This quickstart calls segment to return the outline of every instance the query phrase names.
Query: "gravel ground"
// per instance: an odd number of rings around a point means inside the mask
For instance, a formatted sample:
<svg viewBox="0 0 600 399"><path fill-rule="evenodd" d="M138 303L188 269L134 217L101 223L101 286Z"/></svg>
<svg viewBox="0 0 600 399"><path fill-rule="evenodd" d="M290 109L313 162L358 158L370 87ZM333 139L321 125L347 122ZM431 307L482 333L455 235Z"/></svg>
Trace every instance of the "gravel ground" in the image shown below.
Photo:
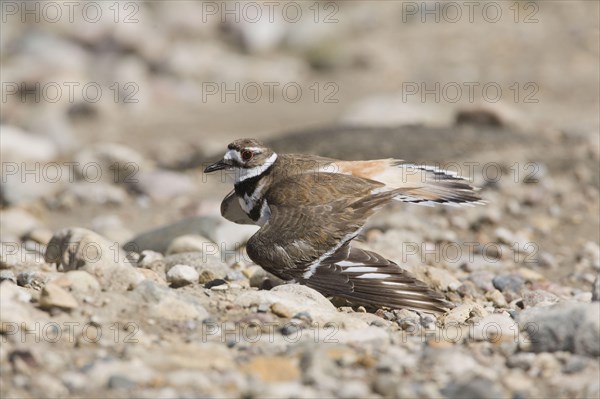
<svg viewBox="0 0 600 399"><path fill-rule="evenodd" d="M200 3L179 2L175 12L163 2L148 2L139 9L142 24L112 24L21 23L19 19L2 27L2 82L35 83L49 81L100 82L112 99L109 82L138 82L140 103L106 101L2 101L2 144L0 296L0 391L1 397L309 397L510 398L549 397L600 398L600 148L598 144L598 3L555 3L539 8L540 23L527 29L508 20L495 25L405 23L396 29L403 5L390 2L378 9L359 2L339 7L339 25L266 26L271 34L261 37L255 24L194 23ZM348 159L391 157L432 163L461 172L480 187L487 206L456 208L391 205L372 218L357 243L395 260L458 305L440 317L398 309L379 309L373 312L332 301L310 288L281 282L248 260L243 246L257 228L229 223L219 216L219 201L232 187L224 176L203 176L201 165L220 156L232 137L256 135L281 152L303 152ZM540 89L540 104L401 102L399 81L526 81L533 76ZM202 102L202 83L225 81L296 81L304 88L333 81L342 88L339 103L274 101L258 103ZM543 40L557 25L578 26L554 41ZM442 28L451 40L474 46L445 46L438 37ZM398 39L407 45L403 52L393 46ZM469 66L479 70L475 78L467 73ZM569 83L560 79L568 71Z"/></svg>

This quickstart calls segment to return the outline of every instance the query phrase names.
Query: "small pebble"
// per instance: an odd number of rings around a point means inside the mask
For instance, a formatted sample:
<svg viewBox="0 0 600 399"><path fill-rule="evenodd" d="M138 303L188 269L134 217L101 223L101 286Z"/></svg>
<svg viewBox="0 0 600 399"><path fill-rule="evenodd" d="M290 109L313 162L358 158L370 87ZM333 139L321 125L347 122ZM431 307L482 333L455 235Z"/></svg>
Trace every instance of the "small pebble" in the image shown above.
<svg viewBox="0 0 600 399"><path fill-rule="evenodd" d="M509 305L508 304L505 297L504 296L501 292L495 289L486 293L486 298L492 301L496 307L501 308L505 308Z"/></svg>
<svg viewBox="0 0 600 399"><path fill-rule="evenodd" d="M510 275L498 276L493 278L492 282L495 288L503 292L506 291L510 291L518 294L523 286L524 282L523 278L517 275L512 274Z"/></svg>
<svg viewBox="0 0 600 399"><path fill-rule="evenodd" d="M227 285L227 282L225 280L221 279L215 279L205 283L204 287L208 289L212 289L219 286L226 285Z"/></svg>
<svg viewBox="0 0 600 399"><path fill-rule="evenodd" d="M150 250L145 250L141 252L139 257L137 261L137 266L143 268L149 268L151 264L157 261L164 259L163 255L157 252Z"/></svg>
<svg viewBox="0 0 600 399"><path fill-rule="evenodd" d="M22 272L17 275L17 283L19 286L31 288L39 290L45 285L48 279L44 274L36 272Z"/></svg>
<svg viewBox="0 0 600 399"><path fill-rule="evenodd" d="M107 384L109 389L119 389L130 390L136 387L137 384L133 381L126 377L117 375L112 375L109 379Z"/></svg>
<svg viewBox="0 0 600 399"><path fill-rule="evenodd" d="M68 292L62 288L57 285L52 283L47 283L42 290L39 302L41 308L46 309L57 308L65 310L71 310L77 308L78 304L75 298Z"/></svg>
<svg viewBox="0 0 600 399"><path fill-rule="evenodd" d="M257 308L257 312L261 313L265 313L269 311L270 307L269 305L265 303L260 303Z"/></svg>
<svg viewBox="0 0 600 399"><path fill-rule="evenodd" d="M199 279L199 274L193 267L185 265L174 265L167 273L167 281L174 287L180 287L191 284L196 283Z"/></svg>
<svg viewBox="0 0 600 399"><path fill-rule="evenodd" d="M288 308L283 305L279 303L273 303L270 308L272 313L280 317L286 318L290 318L292 317L292 313L291 312Z"/></svg>
<svg viewBox="0 0 600 399"><path fill-rule="evenodd" d="M0 270L0 282L5 281L5 280L13 282L15 284L17 284L17 278L12 270Z"/></svg>
<svg viewBox="0 0 600 399"><path fill-rule="evenodd" d="M216 280L216 274L209 270L202 270L201 272L200 270L198 282L201 284L205 284L205 285L210 282ZM211 287L207 287L205 288L209 288Z"/></svg>

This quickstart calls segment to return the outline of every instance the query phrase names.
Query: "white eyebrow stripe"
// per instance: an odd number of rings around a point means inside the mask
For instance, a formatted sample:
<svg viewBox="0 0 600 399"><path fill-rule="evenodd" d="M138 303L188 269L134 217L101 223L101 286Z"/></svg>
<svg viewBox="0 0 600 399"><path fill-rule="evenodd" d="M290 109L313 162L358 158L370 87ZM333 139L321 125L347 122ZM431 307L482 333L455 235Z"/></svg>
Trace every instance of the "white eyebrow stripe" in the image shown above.
<svg viewBox="0 0 600 399"><path fill-rule="evenodd" d="M249 150L256 153L262 153L263 151L263 149L259 147L246 147L243 149L248 150Z"/></svg>

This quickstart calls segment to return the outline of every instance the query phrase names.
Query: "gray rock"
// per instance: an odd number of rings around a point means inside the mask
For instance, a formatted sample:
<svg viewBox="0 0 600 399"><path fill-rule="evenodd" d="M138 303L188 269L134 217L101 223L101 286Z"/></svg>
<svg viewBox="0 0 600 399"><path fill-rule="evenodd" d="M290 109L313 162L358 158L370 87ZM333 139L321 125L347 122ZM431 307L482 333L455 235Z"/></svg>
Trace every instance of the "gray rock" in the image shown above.
<svg viewBox="0 0 600 399"><path fill-rule="evenodd" d="M155 170L151 171L143 171L137 174L135 178L127 185L135 192L146 195L156 202L164 202L181 196L193 194L197 188L194 182L189 176L181 173L164 170Z"/></svg>
<svg viewBox="0 0 600 399"><path fill-rule="evenodd" d="M446 387L442 388L441 392L446 398L453 399L473 398L490 399L502 398L505 397L503 390L499 384L486 378L482 378L478 376L464 382L451 382Z"/></svg>
<svg viewBox="0 0 600 399"><path fill-rule="evenodd" d="M442 113L438 106L418 102L414 104L407 104L405 100L399 95L377 95L361 99L357 104L352 104L347 113L343 115L342 120L344 124L363 126L392 127L406 125L435 124L446 124L450 122L450 118Z"/></svg>
<svg viewBox="0 0 600 399"><path fill-rule="evenodd" d="M498 308L506 308L508 305L506 299L503 294L499 291L495 289L492 290L487 292L486 291L485 297L493 302L494 305Z"/></svg>
<svg viewBox="0 0 600 399"><path fill-rule="evenodd" d="M68 185L65 193L61 194L62 196L69 195L73 196L73 200L79 203L105 205L116 205L124 203L128 198L125 189L121 187L101 181L95 182L84 181L80 182L74 182Z"/></svg>
<svg viewBox="0 0 600 399"><path fill-rule="evenodd" d="M136 384L147 384L156 376L156 372L137 358L129 360L117 360L113 358L101 359L96 358L92 363L86 366L85 371L87 378L88 389L99 389L109 386L109 381L114 378L113 382L116 386L121 387L126 384L125 381L127 379Z"/></svg>
<svg viewBox="0 0 600 399"><path fill-rule="evenodd" d="M592 267L597 270L600 270L600 246L597 242L589 241L585 243L582 253L585 257L590 260Z"/></svg>
<svg viewBox="0 0 600 399"><path fill-rule="evenodd" d="M36 289L38 290L42 288L46 283L48 281L48 277L44 274L37 272L26 271L18 274L17 277L17 283L19 286Z"/></svg>
<svg viewBox="0 0 600 399"><path fill-rule="evenodd" d="M167 280L171 285L175 287L179 287L191 284L198 282L199 278L199 274L193 267L185 265L176 265L171 267L166 274Z"/></svg>
<svg viewBox="0 0 600 399"><path fill-rule="evenodd" d="M339 397L346 398L364 398L368 397L371 393L371 389L367 383L359 380L353 381L347 381L339 387L338 391Z"/></svg>
<svg viewBox="0 0 600 399"><path fill-rule="evenodd" d="M0 216L2 223L0 226L0 234L3 242L7 242L5 237L12 237L19 238L24 236L31 231L41 227L41 222L28 212L20 208L8 208L0 211Z"/></svg>
<svg viewBox="0 0 600 399"><path fill-rule="evenodd" d="M461 324L467 322L470 318L475 317L479 318L484 317L488 314L487 313L482 306L476 303L464 303L452 309L444 315L442 319L445 325L452 325Z"/></svg>
<svg viewBox="0 0 600 399"><path fill-rule="evenodd" d="M75 298L68 292L62 288L57 285L52 283L48 283L43 287L39 302L41 308L45 309L58 308L65 310L71 310L77 308L78 304Z"/></svg>
<svg viewBox="0 0 600 399"><path fill-rule="evenodd" d="M111 214L101 214L92 220L92 230L107 238L109 240L114 243L119 243L126 242L134 236L133 232L127 228L121 219L117 215ZM127 256L130 260L135 251L131 251L126 248L127 252ZM122 188L118 187L116 188L120 189Z"/></svg>
<svg viewBox="0 0 600 399"><path fill-rule="evenodd" d="M22 261L24 252L22 247L20 244L20 240L16 237L12 238L3 236L3 240L0 246L0 269L17 269Z"/></svg>
<svg viewBox="0 0 600 399"><path fill-rule="evenodd" d="M131 390L137 386L136 382L124 376L118 375L111 375L108 380L107 385L109 389L118 389Z"/></svg>
<svg viewBox="0 0 600 399"><path fill-rule="evenodd" d="M534 352L544 352L567 351L578 354L592 356L600 356L600 302L586 303L563 303L550 307L534 308L526 309L519 314L518 319L521 330L530 337L525 347Z"/></svg>
<svg viewBox="0 0 600 399"><path fill-rule="evenodd" d="M76 293L83 294L87 295L99 292L101 288L99 283L97 279L89 273L85 271L81 270L73 270L66 273L65 276L69 281L69 285L71 290Z"/></svg>
<svg viewBox="0 0 600 399"><path fill-rule="evenodd" d="M556 259L553 255L548 252L545 252L545 251L540 253L537 261L538 265L545 268L552 269L556 268L558 265L558 263Z"/></svg>
<svg viewBox="0 0 600 399"><path fill-rule="evenodd" d="M426 274L433 287L438 290L445 291L451 290L455 292L462 283L457 279L449 272L443 269L432 267L427 267Z"/></svg>
<svg viewBox="0 0 600 399"><path fill-rule="evenodd" d="M220 251L218 245L214 243L210 240L200 235L190 234L177 237L170 243L166 253L168 255L187 252L200 252L212 255L220 256Z"/></svg>
<svg viewBox="0 0 600 399"><path fill-rule="evenodd" d="M213 240L220 248L224 248L224 251L232 251L246 244L247 240L258 230L259 226L249 225L242 225L227 221L228 220L223 220L214 231L208 232L210 233L206 235Z"/></svg>
<svg viewBox="0 0 600 399"><path fill-rule="evenodd" d="M500 242L504 244L511 245L515 243L514 233L509 230L508 229L503 227L498 227L494 232L496 239Z"/></svg>
<svg viewBox="0 0 600 399"><path fill-rule="evenodd" d="M535 361L537 355L533 353L525 352L519 352L514 354L507 359L507 366L510 368L518 368L526 371L530 369Z"/></svg>
<svg viewBox="0 0 600 399"><path fill-rule="evenodd" d="M494 343L505 342L517 342L519 337L518 336L519 331L516 323L507 313L489 315L476 322L472 328L470 328L470 334L472 339L488 341Z"/></svg>
<svg viewBox="0 0 600 399"><path fill-rule="evenodd" d="M466 261L463 267L467 271L471 272L482 271L491 271L502 270L503 262L499 259L492 258L491 256L485 256L478 254L474 254L470 259Z"/></svg>
<svg viewBox="0 0 600 399"><path fill-rule="evenodd" d="M523 286L524 282L523 278L518 275L514 274L508 274L510 275L496 276L492 281L494 287L503 292L510 292L519 293Z"/></svg>
<svg viewBox="0 0 600 399"><path fill-rule="evenodd" d="M162 254L151 250L145 250L141 252L137 262L137 267L144 268L150 268L153 263L162 261L164 258Z"/></svg>
<svg viewBox="0 0 600 399"><path fill-rule="evenodd" d="M346 329L348 321L351 319L347 317L345 322L342 318L338 317L337 320L341 320L343 324L339 324L341 321L332 321L328 324L324 326L326 331L322 340L322 342L329 343L349 343L368 344L372 345L375 344L379 347L383 347L390 341L390 337L384 328L372 326L361 328L354 327L354 321L351 321L354 328ZM327 328L328 326L332 326L332 328Z"/></svg>
<svg viewBox="0 0 600 399"><path fill-rule="evenodd" d="M469 276L469 280L473 282L475 286L485 292L490 291L494 289L493 281L494 275L492 272L486 271L473 271Z"/></svg>
<svg viewBox="0 0 600 399"><path fill-rule="evenodd" d="M434 375L439 376L443 375L449 377L450 381L460 381L471 375L476 375L481 370L481 366L474 357L472 353L464 348L456 347L436 348L426 348L423 353L424 359L431 367L430 371Z"/></svg>
<svg viewBox="0 0 600 399"><path fill-rule="evenodd" d="M3 173L2 180L0 183L0 194L3 201L9 204L13 204L28 203L42 199L50 199L55 197L65 187L69 172L66 168L57 163L49 163L47 164L35 163L26 164L24 163L13 166L17 168L17 172L13 174L11 169L11 173ZM3 168L8 169L9 165L3 164ZM22 171L32 171L28 174Z"/></svg>
<svg viewBox="0 0 600 399"><path fill-rule="evenodd" d="M62 267L64 271L75 270L93 265L102 266L106 266L126 262L123 251L105 238L94 232L83 228L74 227L57 230L48 245L45 255L46 262L55 264Z"/></svg>
<svg viewBox="0 0 600 399"><path fill-rule="evenodd" d="M81 228L66 228L56 232L48 245L44 259L49 263L55 263L65 271L83 269L97 278L103 288L120 291L127 290L133 287L145 278L138 273L127 258L124 250L116 243L112 243L103 237L89 230Z"/></svg>
<svg viewBox="0 0 600 399"><path fill-rule="evenodd" d="M339 329L343 328L358 329L366 328L368 323L355 317L348 313L339 313L331 302L321 294L315 290L306 286L295 284L279 285L269 291L249 291L241 293L235 300L235 303L243 307L259 306L265 304L269 306L278 303L288 309L291 313L296 314L304 313L310 316L311 319L317 323L319 328L325 328L327 323L332 323Z"/></svg>
<svg viewBox="0 0 600 399"><path fill-rule="evenodd" d="M593 285L592 292L592 301L600 301L600 273L598 276L597 274L595 281Z"/></svg>
<svg viewBox="0 0 600 399"><path fill-rule="evenodd" d="M44 227L38 227L40 228L35 228L27 233L24 237L24 239L33 241L33 242L47 246L51 239L53 235L52 231Z"/></svg>
<svg viewBox="0 0 600 399"><path fill-rule="evenodd" d="M159 318L167 320L179 321L190 320L202 320L210 316L208 312L196 297L157 284L149 280L144 280L129 294L130 298L141 303L148 307L147 311L148 317Z"/></svg>
<svg viewBox="0 0 600 399"><path fill-rule="evenodd" d="M0 293L0 298L7 302L10 301L16 301L22 303L28 303L32 300L32 296L27 290L17 286L7 281L0 283L2 289Z"/></svg>
<svg viewBox="0 0 600 399"><path fill-rule="evenodd" d="M228 281L232 282L235 281L245 280L245 276L244 275L241 271L237 270L233 270L229 272L228 272L225 279Z"/></svg>
<svg viewBox="0 0 600 399"><path fill-rule="evenodd" d="M9 125L1 125L0 129L2 132L2 148L0 153L2 158L2 163L11 162L19 163L28 161L35 162L48 162L57 158L58 154L58 150L55 144L49 139L45 137L25 132L17 127Z"/></svg>
<svg viewBox="0 0 600 399"><path fill-rule="evenodd" d="M121 144L104 142L106 143L97 143L87 147L75 155L76 169L82 180L90 182L102 181L108 183L122 183L129 184L136 181L139 173L149 167L149 164L140 153L133 149Z"/></svg>
<svg viewBox="0 0 600 399"><path fill-rule="evenodd" d="M61 376L61 380L64 385L68 388L70 392L81 392L85 390L88 386L88 378L84 374L80 372L70 371L65 371Z"/></svg>
<svg viewBox="0 0 600 399"><path fill-rule="evenodd" d="M209 271L215 276L213 277L222 279L226 277L227 273L231 270L226 263L222 261L219 257L200 252L187 252L167 256L164 258L165 266L165 271L167 272L176 265L185 265L193 267L199 273Z"/></svg>
<svg viewBox="0 0 600 399"><path fill-rule="evenodd" d="M47 372L38 372L30 387L33 394L37 397L63 397L68 396L69 392L67 388L58 380L51 374Z"/></svg>
<svg viewBox="0 0 600 399"><path fill-rule="evenodd" d="M569 358L564 365L562 369L563 373L570 374L577 373L585 369L589 365L592 360L586 357L574 355Z"/></svg>
<svg viewBox="0 0 600 399"><path fill-rule="evenodd" d="M4 338L9 339L15 342L22 342L22 334L28 330L32 331L40 325L48 320L48 314L33 307L31 303L32 296L27 290L7 281L0 283L0 333L2 333Z"/></svg>
<svg viewBox="0 0 600 399"><path fill-rule="evenodd" d="M549 306L559 301L559 298L555 295L549 292L542 290L523 290L523 302L526 308L528 307L543 306Z"/></svg>
<svg viewBox="0 0 600 399"><path fill-rule="evenodd" d="M210 237L208 234L214 231L218 223L217 219L202 216L187 218L175 223L153 230L140 234L123 246L138 253L144 250L151 250L165 254L169 245L174 239L180 236L190 234L196 234Z"/></svg>
<svg viewBox="0 0 600 399"><path fill-rule="evenodd" d="M0 282L5 281L9 281L15 284L17 284L17 278L13 271L9 270L0 270Z"/></svg>
<svg viewBox="0 0 600 399"><path fill-rule="evenodd" d="M250 266L245 269L243 273L249 278L249 286L259 288L270 288L287 283L283 280L266 271L260 266Z"/></svg>

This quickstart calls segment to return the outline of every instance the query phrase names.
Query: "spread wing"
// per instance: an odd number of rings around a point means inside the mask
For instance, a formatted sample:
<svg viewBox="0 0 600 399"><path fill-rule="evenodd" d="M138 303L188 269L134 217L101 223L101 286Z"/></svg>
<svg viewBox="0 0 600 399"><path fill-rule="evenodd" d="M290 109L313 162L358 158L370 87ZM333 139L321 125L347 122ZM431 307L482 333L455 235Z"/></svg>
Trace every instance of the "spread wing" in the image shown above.
<svg viewBox="0 0 600 399"><path fill-rule="evenodd" d="M399 307L438 312L450 306L438 295L397 265L374 253L351 248L347 244L357 235L369 216L398 194L393 191L379 191L381 184L352 176L319 173L315 174L297 175L266 193L266 200L271 212L270 220L247 242L247 252L251 259L270 272L286 280L292 279L315 288L324 294L343 297L359 304Z"/></svg>
<svg viewBox="0 0 600 399"><path fill-rule="evenodd" d="M445 300L443 295L428 288L427 285L393 262L376 253L352 247L345 245L328 258L323 260L308 279L301 282L317 290L326 295L340 297L345 299L355 304L367 306L384 306L392 308L402 308L437 313L441 313L454 306Z"/></svg>
<svg viewBox="0 0 600 399"><path fill-rule="evenodd" d="M393 159L380 159L365 161L333 161L329 167L339 173L349 174L383 183L387 189L396 189L400 194L393 198L398 201L430 206L440 204L455 206L481 204L485 203L477 193L477 189L472 186L468 180L460 176L456 172L433 166L413 164Z"/></svg>
<svg viewBox="0 0 600 399"><path fill-rule="evenodd" d="M356 177L323 173L312 173L295 175L276 184L264 195L271 214L269 221L247 242L247 252L251 259L272 273L284 279L298 279L309 270L312 265L328 256L357 235L369 216L391 199L392 195L388 192L380 193L373 192L380 184Z"/></svg>

